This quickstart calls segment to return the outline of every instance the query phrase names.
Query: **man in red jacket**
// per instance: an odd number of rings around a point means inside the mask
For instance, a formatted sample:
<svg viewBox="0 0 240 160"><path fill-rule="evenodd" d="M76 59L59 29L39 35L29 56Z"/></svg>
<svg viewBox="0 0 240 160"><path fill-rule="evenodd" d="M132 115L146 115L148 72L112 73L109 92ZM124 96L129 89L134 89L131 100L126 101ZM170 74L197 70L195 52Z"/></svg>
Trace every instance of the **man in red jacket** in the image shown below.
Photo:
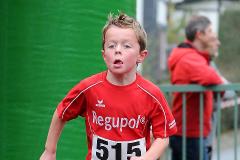
<svg viewBox="0 0 240 160"><path fill-rule="evenodd" d="M210 60L210 56L208 50L210 46L212 41L216 39L216 34L213 32L210 20L206 17L202 16L194 16L188 23L185 29L186 41L178 45L178 47L174 48L168 60L168 65L170 70L171 76L171 84L186 84L213 85L221 84L223 83L220 76L217 73L209 64ZM192 92L186 93L186 142L186 160L199 160L200 142L200 122L199 118L200 106L200 93ZM176 120L178 131L175 136L170 138L170 146L172 149L172 160L182 160L182 131L183 126L182 121L182 93L174 93L173 106L173 114ZM203 126L203 150L204 154L203 156L204 160L208 160L207 155L207 147L205 147L205 138L209 135L211 128L211 118L213 102L213 91L207 91L203 93L204 101L203 105L204 109Z"/></svg>

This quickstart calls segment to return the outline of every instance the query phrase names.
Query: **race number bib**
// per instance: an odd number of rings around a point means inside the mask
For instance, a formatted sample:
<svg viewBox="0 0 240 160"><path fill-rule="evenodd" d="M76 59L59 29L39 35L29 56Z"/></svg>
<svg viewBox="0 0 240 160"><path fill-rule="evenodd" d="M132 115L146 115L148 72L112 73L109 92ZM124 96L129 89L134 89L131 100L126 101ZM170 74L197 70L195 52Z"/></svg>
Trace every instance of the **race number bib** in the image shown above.
<svg viewBox="0 0 240 160"><path fill-rule="evenodd" d="M133 156L139 156L143 155L146 151L146 145L145 138L138 139L131 141L114 141L103 138L96 135L93 136L92 153L92 160L131 160L129 159Z"/></svg>

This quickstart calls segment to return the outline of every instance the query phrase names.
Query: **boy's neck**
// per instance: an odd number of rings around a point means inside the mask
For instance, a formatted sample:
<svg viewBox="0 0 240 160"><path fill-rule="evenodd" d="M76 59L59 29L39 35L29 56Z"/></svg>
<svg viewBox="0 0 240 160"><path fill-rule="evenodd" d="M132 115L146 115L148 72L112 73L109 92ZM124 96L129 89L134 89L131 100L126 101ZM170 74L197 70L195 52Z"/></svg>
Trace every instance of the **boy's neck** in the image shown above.
<svg viewBox="0 0 240 160"><path fill-rule="evenodd" d="M132 83L136 80L136 72L132 73L124 74L114 74L110 71L108 69L107 73L106 78L111 84L119 86L123 86L128 85Z"/></svg>

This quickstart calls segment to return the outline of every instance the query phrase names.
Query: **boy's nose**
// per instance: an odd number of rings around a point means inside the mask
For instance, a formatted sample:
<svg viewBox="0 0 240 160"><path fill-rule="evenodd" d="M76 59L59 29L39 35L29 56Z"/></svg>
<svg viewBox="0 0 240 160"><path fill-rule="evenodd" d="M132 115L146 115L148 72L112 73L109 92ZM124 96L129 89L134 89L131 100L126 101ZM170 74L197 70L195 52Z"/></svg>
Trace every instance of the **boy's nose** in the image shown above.
<svg viewBox="0 0 240 160"><path fill-rule="evenodd" d="M115 51L116 55L118 53L121 53L121 46L119 45L117 45Z"/></svg>

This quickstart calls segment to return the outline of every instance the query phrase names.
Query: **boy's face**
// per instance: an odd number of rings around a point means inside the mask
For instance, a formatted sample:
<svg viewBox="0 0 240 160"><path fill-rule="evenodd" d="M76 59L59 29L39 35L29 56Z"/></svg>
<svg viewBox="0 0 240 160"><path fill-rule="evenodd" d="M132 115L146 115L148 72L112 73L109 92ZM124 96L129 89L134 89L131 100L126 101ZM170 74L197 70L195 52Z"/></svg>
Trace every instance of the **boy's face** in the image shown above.
<svg viewBox="0 0 240 160"><path fill-rule="evenodd" d="M140 50L140 46L137 39L136 35L133 29L129 28L120 28L115 26L111 26L107 31L105 35L105 39L104 50L102 50L102 53L103 57L108 69L113 73L118 74L124 74L136 72L136 65L137 63L141 63L143 61L147 54L147 50L141 51Z"/></svg>

